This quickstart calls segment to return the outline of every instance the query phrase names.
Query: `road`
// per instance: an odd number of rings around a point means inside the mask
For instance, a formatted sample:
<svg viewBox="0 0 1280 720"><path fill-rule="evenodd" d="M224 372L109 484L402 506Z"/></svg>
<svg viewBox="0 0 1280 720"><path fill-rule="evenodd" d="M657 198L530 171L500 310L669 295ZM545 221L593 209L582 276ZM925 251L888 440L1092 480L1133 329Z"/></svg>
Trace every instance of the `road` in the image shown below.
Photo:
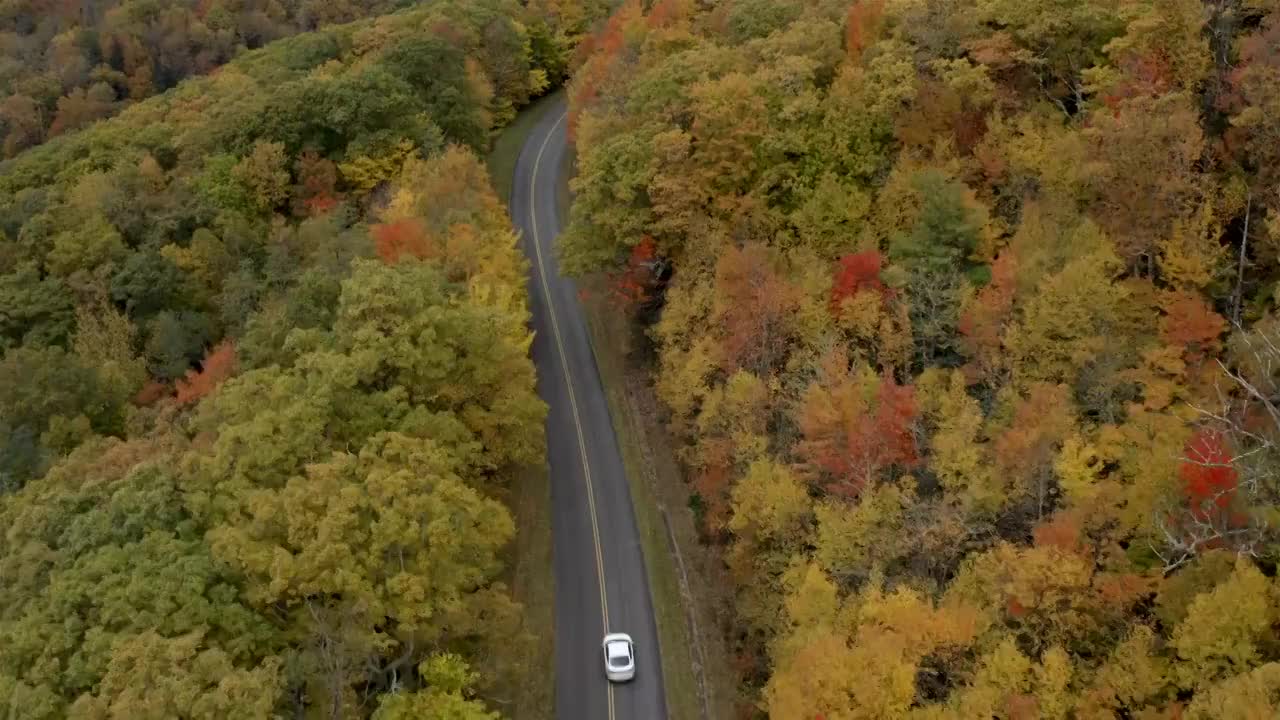
<svg viewBox="0 0 1280 720"><path fill-rule="evenodd" d="M510 209L531 264L530 301L535 332L532 354L537 370L539 395L548 403L547 436L551 491L555 585L555 699L557 720L665 720L666 710L655 619L628 482L575 284L559 274L553 243L563 224L556 207L556 187L567 145L564 106L562 102L545 113L530 134L516 164ZM636 645L637 673L632 683L614 685L604 678L601 640L608 631L630 633Z"/></svg>

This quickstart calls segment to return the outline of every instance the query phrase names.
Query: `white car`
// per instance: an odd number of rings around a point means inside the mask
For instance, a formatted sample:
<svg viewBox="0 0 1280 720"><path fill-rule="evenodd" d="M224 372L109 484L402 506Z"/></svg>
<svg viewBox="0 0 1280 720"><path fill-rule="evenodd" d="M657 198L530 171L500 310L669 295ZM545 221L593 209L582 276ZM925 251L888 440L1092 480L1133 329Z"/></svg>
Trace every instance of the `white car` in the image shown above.
<svg viewBox="0 0 1280 720"><path fill-rule="evenodd" d="M635 675L634 645L630 636L624 633L612 633L605 636L603 640L603 647L606 675L609 680L615 682L623 682L633 679Z"/></svg>

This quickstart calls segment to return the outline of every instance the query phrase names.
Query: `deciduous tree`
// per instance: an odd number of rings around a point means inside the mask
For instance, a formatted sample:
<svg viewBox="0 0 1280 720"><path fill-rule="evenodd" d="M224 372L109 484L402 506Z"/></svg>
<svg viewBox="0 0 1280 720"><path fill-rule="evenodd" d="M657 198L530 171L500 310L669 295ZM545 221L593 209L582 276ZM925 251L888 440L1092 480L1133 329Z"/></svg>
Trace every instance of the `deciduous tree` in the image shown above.
<svg viewBox="0 0 1280 720"><path fill-rule="evenodd" d="M796 448L812 478L827 491L855 498L885 470L895 466L908 467L916 462L917 456L912 428L917 412L913 387L899 385L889 376L878 377L866 367L853 371L843 353L835 353L824 361L822 376L806 392L796 420L804 438Z"/></svg>

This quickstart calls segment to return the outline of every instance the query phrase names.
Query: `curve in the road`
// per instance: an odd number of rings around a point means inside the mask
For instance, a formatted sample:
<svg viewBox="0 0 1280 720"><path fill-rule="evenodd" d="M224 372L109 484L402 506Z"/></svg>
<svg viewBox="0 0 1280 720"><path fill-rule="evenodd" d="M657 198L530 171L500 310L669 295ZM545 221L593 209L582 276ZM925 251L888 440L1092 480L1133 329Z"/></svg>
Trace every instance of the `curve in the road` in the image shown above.
<svg viewBox="0 0 1280 720"><path fill-rule="evenodd" d="M532 267L530 302L535 336L531 354L538 371L538 392L548 404L547 438L551 491L556 608L556 716L560 720L666 720L666 710L656 626L629 487L578 295L573 282L559 273L553 245L560 228L555 192L567 147L563 102L542 117L528 137L516 165L510 209ZM636 643L637 673L634 681L616 686L605 680L601 642L607 632L627 632Z"/></svg>

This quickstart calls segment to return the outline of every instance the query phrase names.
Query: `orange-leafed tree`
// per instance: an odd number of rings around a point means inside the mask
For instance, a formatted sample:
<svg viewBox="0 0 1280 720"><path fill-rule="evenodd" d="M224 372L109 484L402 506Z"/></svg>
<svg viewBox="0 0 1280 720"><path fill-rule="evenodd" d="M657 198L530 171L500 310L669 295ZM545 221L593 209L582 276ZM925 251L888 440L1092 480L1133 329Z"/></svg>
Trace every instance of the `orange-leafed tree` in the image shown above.
<svg viewBox="0 0 1280 720"><path fill-rule="evenodd" d="M1010 502L1023 502L1036 520L1046 517L1053 509L1057 495L1054 462L1059 448L1076 428L1074 408L1067 386L1037 383L1031 386L1026 396L1013 401L1008 426L994 438L994 447L997 472L1003 478Z"/></svg>
<svg viewBox="0 0 1280 720"><path fill-rule="evenodd" d="M236 353L232 341L224 341L207 352L199 371L193 370L188 371L185 378L177 380L175 384L175 398L180 405L194 402L210 394L224 381L232 376L236 369Z"/></svg>
<svg viewBox="0 0 1280 720"><path fill-rule="evenodd" d="M158 402L169 394L169 388L167 384L157 380L150 380L136 393L132 399L133 404L139 407L148 407Z"/></svg>
<svg viewBox="0 0 1280 720"><path fill-rule="evenodd" d="M866 49L876 42L883 20L885 0L856 0L849 9L846 20L845 38L846 50L850 58L855 61L859 60Z"/></svg>
<svg viewBox="0 0 1280 720"><path fill-rule="evenodd" d="M652 30L678 27L688 22L689 8L684 0L658 0L651 8L646 18L647 27Z"/></svg>
<svg viewBox="0 0 1280 720"><path fill-rule="evenodd" d="M1018 261L1013 250L1005 250L996 258L991 268L992 281L974 296L964 307L957 328L961 336L960 344L963 351L970 361L965 374L971 381L981 378L991 379L1005 363L1002 348L1002 334L1013 309L1015 296Z"/></svg>
<svg viewBox="0 0 1280 720"><path fill-rule="evenodd" d="M1226 320L1213 310L1201 296L1190 292L1179 291L1169 293L1163 297L1160 304L1165 314L1160 320L1160 336L1165 343L1179 349L1188 363L1199 363L1208 355L1216 355L1221 348L1220 338L1226 329Z"/></svg>
<svg viewBox="0 0 1280 720"><path fill-rule="evenodd" d="M794 315L799 305L798 290L775 269L768 250L760 245L749 245L741 249L733 248L723 254L716 267L713 324L720 329L721 366L727 371L745 369L762 378L770 376L784 359L794 334Z"/></svg>
<svg viewBox="0 0 1280 720"><path fill-rule="evenodd" d="M1206 142L1197 110L1191 100L1177 95L1154 98L1139 96L1119 104L1115 112L1097 112L1082 135L1090 147L1092 184L1097 193L1092 214L1112 238L1117 254L1135 271L1150 275L1158 241L1172 232L1175 220L1190 216L1201 203L1206 182L1198 167Z"/></svg>
<svg viewBox="0 0 1280 720"><path fill-rule="evenodd" d="M615 65L627 43L627 31L631 26L641 27L643 22L641 3L630 0L611 15L599 33L583 41L578 48L579 58L581 65L575 75L575 79L570 90L570 100L567 118L567 133L571 141L575 139L580 113L594 103L601 88L601 84L618 75Z"/></svg>
<svg viewBox="0 0 1280 720"><path fill-rule="evenodd" d="M370 230L377 254L388 265L395 264L407 258L424 259L432 256L435 249L429 238L425 227L421 221L415 218L407 218L390 223L375 225Z"/></svg>

